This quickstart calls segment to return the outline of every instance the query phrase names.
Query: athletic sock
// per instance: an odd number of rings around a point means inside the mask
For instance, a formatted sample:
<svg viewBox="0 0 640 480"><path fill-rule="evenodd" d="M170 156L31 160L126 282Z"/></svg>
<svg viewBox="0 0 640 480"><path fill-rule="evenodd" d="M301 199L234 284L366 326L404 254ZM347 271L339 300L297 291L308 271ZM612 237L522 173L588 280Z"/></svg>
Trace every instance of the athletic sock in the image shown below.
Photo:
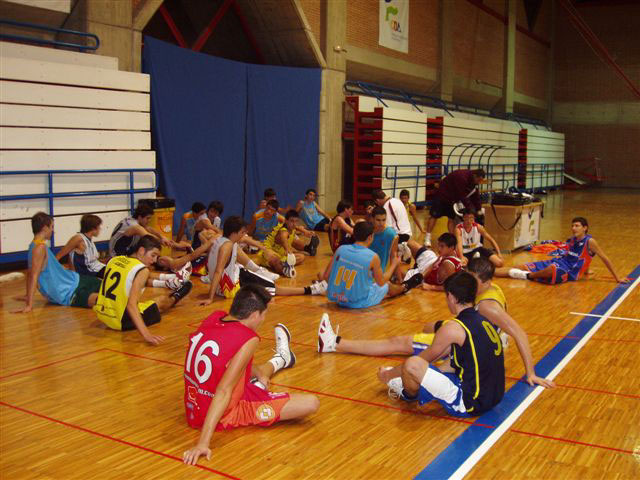
<svg viewBox="0 0 640 480"><path fill-rule="evenodd" d="M176 277L176 275L174 274L160 273L159 276L159 280L168 280Z"/></svg>
<svg viewBox="0 0 640 480"><path fill-rule="evenodd" d="M510 268L508 272L509 277L516 279L520 279L527 280L529 272L524 270L522 270L515 268Z"/></svg>
<svg viewBox="0 0 640 480"><path fill-rule="evenodd" d="M274 369L274 374L285 366L285 361L281 356L277 355L272 357L269 361L272 365Z"/></svg>
<svg viewBox="0 0 640 480"><path fill-rule="evenodd" d="M310 286L306 286L305 288L304 286L304 295L310 295L312 294L311 289L311 287Z"/></svg>
<svg viewBox="0 0 640 480"><path fill-rule="evenodd" d="M258 271L260 267L252 260L249 260L246 265L245 268L250 271L253 272L254 272Z"/></svg>
<svg viewBox="0 0 640 480"><path fill-rule="evenodd" d="M157 288L162 288L166 287L166 282L165 280L161 280L153 279L152 282L152 287Z"/></svg>

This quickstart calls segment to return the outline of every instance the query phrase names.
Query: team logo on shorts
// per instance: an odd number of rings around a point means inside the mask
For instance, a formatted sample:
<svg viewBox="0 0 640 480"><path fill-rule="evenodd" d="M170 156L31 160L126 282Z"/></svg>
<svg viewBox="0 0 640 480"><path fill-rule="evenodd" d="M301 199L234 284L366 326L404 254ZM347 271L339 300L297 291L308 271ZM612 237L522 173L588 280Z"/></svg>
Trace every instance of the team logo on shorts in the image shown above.
<svg viewBox="0 0 640 480"><path fill-rule="evenodd" d="M261 404L256 411L256 417L262 421L267 421L272 420L275 416L275 411L271 405L267 404Z"/></svg>

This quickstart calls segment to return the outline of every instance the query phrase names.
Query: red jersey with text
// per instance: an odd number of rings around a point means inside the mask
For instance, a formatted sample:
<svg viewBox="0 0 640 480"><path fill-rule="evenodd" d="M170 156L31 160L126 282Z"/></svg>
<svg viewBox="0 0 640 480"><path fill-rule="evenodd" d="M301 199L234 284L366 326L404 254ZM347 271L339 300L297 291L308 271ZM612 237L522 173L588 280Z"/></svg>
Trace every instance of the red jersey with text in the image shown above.
<svg viewBox="0 0 640 480"><path fill-rule="evenodd" d="M187 422L193 429L202 427L212 400L229 363L246 342L257 336L256 332L237 321L222 321L228 314L223 311L216 311L204 320L196 332L190 335L189 347L186 357L184 370L185 388L184 399ZM289 394L274 394L250 383L253 358L247 363L245 370L234 387L230 401L215 430L222 430L245 425L261 425L266 426L278 420L281 408L288 400Z"/></svg>
<svg viewBox="0 0 640 480"><path fill-rule="evenodd" d="M459 271L462 269L462 265L460 261L457 257L453 256L440 256L436 261L433 266L431 272L425 277L424 282L433 285L442 285L446 279L438 280L438 272L441 267L447 262L453 265L454 269L454 273Z"/></svg>

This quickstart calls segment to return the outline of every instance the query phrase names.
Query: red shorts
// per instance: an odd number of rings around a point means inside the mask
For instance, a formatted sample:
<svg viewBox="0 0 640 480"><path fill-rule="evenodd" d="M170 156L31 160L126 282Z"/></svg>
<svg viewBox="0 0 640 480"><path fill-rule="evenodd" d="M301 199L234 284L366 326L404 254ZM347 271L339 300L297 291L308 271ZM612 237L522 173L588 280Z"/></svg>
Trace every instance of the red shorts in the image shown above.
<svg viewBox="0 0 640 480"><path fill-rule="evenodd" d="M290 398L289 393L275 393L267 391L253 384L247 384L241 399L230 409L225 412L217 425L216 430L225 430L243 426L269 426L276 422L280 419L280 414L283 408Z"/></svg>

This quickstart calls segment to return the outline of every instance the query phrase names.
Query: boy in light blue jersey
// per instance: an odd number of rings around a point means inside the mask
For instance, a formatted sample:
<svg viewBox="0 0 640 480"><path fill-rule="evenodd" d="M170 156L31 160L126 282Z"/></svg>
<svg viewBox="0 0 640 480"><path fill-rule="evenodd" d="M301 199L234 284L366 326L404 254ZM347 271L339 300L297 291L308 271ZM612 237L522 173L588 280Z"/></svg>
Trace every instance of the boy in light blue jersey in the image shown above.
<svg viewBox="0 0 640 480"><path fill-rule="evenodd" d="M305 198L299 201L296 210L300 215L300 217L308 228L315 231L324 232L328 231L329 227L330 218L318 205L315 200L317 194L315 189L308 189L305 194Z"/></svg>
<svg viewBox="0 0 640 480"><path fill-rule="evenodd" d="M32 311L34 294L37 287L40 292L49 302L60 305L90 308L96 303L98 290L101 284L101 279L91 276L81 275L62 266L46 243L53 235L53 217L43 212L38 212L32 217L31 222L34 238L29 246L28 259L27 291L24 299L26 303L24 308L12 313L28 313Z"/></svg>
<svg viewBox="0 0 640 480"><path fill-rule="evenodd" d="M380 259L381 264L381 268L384 272L389 264L389 260L397 256L398 248L398 236L394 229L386 226L386 220L387 214L384 208L376 206L371 212L371 216L374 227L374 231L373 240L369 248L375 252Z"/></svg>
<svg viewBox="0 0 640 480"><path fill-rule="evenodd" d="M390 277L400 261L397 256L391 259L391 264L386 273L382 272L380 259L376 253L369 249L373 239L373 225L369 222L365 221L357 223L354 227L354 244L341 246L336 251L332 260L324 272L324 279L328 281L327 298L340 306L348 308L365 308L377 305L387 296L392 297L405 293L422 283L422 275L418 273L400 285L389 284Z"/></svg>

